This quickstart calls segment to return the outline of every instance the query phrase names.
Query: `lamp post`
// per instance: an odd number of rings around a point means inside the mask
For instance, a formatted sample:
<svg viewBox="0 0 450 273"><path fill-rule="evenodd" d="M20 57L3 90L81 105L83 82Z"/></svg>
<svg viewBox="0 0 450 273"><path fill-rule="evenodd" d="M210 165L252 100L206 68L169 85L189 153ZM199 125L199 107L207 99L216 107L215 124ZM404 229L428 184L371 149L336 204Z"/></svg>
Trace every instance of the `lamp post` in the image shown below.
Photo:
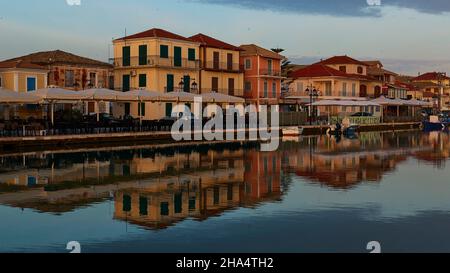
<svg viewBox="0 0 450 273"><path fill-rule="evenodd" d="M314 116L314 107L312 104L314 103L314 99L317 99L320 95L320 91L316 89L313 85L309 85L305 91L308 95L310 97L310 101L309 114L310 125L312 125L312 119Z"/></svg>
<svg viewBox="0 0 450 273"><path fill-rule="evenodd" d="M181 93L184 89L184 80L182 76L180 83L179 81L179 90Z"/></svg>
<svg viewBox="0 0 450 273"><path fill-rule="evenodd" d="M191 92L195 94L198 94L198 85L195 80L194 78L193 81L191 89Z"/></svg>

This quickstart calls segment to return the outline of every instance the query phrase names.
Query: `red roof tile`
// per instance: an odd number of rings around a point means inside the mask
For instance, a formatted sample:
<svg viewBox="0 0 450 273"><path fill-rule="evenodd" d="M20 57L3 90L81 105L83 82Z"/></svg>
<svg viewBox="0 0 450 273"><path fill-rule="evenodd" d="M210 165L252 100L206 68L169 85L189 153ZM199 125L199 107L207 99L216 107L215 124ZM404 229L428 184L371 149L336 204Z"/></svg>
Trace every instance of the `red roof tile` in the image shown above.
<svg viewBox="0 0 450 273"><path fill-rule="evenodd" d="M26 69L38 69L43 70L47 69L43 66L29 62L24 61L20 60L8 60L10 61L6 61L0 62L0 68L11 69L17 68Z"/></svg>
<svg viewBox="0 0 450 273"><path fill-rule="evenodd" d="M290 77L294 78L307 77L345 77L349 78L353 76L344 72L337 70L322 64L314 64L301 69L297 70L291 73Z"/></svg>
<svg viewBox="0 0 450 273"><path fill-rule="evenodd" d="M285 59L285 57L277 53L254 44L251 44L247 45L241 45L240 48L242 51L240 55L244 57L249 56L261 56L267 58L277 59L281 60Z"/></svg>
<svg viewBox="0 0 450 273"><path fill-rule="evenodd" d="M239 51L243 51L240 48L222 41L216 39L206 35L205 35L201 33L198 34L188 38L196 42L201 43L201 45L214 48L230 50Z"/></svg>
<svg viewBox="0 0 450 273"><path fill-rule="evenodd" d="M117 41L129 39L150 38L165 38L179 40L187 41L191 41L192 42L193 41L185 37L170 32L165 30L156 28L153 28L142 32L127 36L114 40Z"/></svg>
<svg viewBox="0 0 450 273"><path fill-rule="evenodd" d="M435 80L435 81L439 80L440 74L437 72L430 72L421 75L417 77L412 79L412 81L431 81ZM441 79L450 79L450 77L445 76Z"/></svg>
<svg viewBox="0 0 450 273"><path fill-rule="evenodd" d="M319 62L319 64L331 65L346 64L354 64L359 65L368 66L367 64L352 58L345 55L343 56L335 56L325 60Z"/></svg>

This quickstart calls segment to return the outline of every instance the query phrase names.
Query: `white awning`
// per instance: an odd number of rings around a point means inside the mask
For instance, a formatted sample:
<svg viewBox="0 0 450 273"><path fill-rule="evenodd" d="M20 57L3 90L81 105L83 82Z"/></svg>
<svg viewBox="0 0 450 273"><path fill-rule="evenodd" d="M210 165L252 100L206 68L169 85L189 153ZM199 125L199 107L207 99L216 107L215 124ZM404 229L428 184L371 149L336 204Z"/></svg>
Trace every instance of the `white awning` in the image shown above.
<svg viewBox="0 0 450 273"><path fill-rule="evenodd" d="M371 101L364 101L356 100L358 101L350 100L322 100L315 102L312 104L308 104L309 107L309 105L316 106L381 106L381 105L375 102Z"/></svg>
<svg viewBox="0 0 450 273"><path fill-rule="evenodd" d="M146 102L154 102L159 101L162 94L158 92L154 91L144 90L135 90L127 92L123 92L123 96L125 96L123 100L124 101L128 100Z"/></svg>
<svg viewBox="0 0 450 273"><path fill-rule="evenodd" d="M30 94L39 97L44 100L48 102L57 102L62 101L60 102L69 101L79 101L88 99L88 96L82 92L77 91L73 91L60 88L45 88L43 89L39 89L35 91L27 92Z"/></svg>
<svg viewBox="0 0 450 273"><path fill-rule="evenodd" d="M245 99L238 97L228 95L220 93L214 92L210 92L212 93L205 93L201 95L203 100L203 102L216 103L245 103Z"/></svg>
<svg viewBox="0 0 450 273"><path fill-rule="evenodd" d="M17 92L6 89L0 88L0 103L17 104L27 103L30 104L40 103L41 102L41 98L30 94L32 92Z"/></svg>
<svg viewBox="0 0 450 273"><path fill-rule="evenodd" d="M121 92L108 89L87 89L89 90L85 90L78 92L80 93L87 96L86 100L101 101L134 101L135 99L132 100L133 97L129 94L126 94L129 92Z"/></svg>
<svg viewBox="0 0 450 273"><path fill-rule="evenodd" d="M192 94L194 93L182 92L169 92L165 93L161 93L160 96L160 101L165 101L170 102L168 101L181 102L194 102L194 98L200 95Z"/></svg>
<svg viewBox="0 0 450 273"><path fill-rule="evenodd" d="M374 102L384 106L400 106L405 105L406 100L396 99L391 99L385 97L385 96L381 96L378 98L371 101Z"/></svg>

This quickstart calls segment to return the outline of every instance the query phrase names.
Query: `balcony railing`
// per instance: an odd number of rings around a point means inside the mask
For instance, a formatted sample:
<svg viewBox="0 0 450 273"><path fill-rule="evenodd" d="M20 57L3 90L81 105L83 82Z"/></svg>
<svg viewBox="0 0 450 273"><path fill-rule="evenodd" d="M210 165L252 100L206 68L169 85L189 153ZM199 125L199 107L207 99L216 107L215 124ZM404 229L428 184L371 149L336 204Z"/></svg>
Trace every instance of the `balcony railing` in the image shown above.
<svg viewBox="0 0 450 273"><path fill-rule="evenodd" d="M245 69L243 69L243 65L241 65L238 63L218 62L205 62L207 63L202 63L202 69L214 70L218 71L231 72L241 72Z"/></svg>
<svg viewBox="0 0 450 273"><path fill-rule="evenodd" d="M172 57L166 58L158 56L147 56L145 57L116 58L110 59L110 63L119 68L128 67L132 68L141 67L156 67L175 68L192 69L196 70L200 69L200 60L192 60L184 58L174 58Z"/></svg>
<svg viewBox="0 0 450 273"><path fill-rule="evenodd" d="M263 76L280 77L281 77L281 72L280 70L266 69L261 69L259 74Z"/></svg>

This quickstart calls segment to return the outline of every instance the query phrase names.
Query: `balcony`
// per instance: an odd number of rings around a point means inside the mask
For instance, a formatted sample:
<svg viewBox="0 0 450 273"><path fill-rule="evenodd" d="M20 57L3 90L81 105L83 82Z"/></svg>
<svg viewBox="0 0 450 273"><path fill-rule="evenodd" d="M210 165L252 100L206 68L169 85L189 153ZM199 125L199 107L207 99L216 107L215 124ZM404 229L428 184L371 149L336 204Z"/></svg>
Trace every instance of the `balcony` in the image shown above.
<svg viewBox="0 0 450 273"><path fill-rule="evenodd" d="M281 76L281 72L280 70L266 69L261 69L259 73L261 76L274 77L283 77Z"/></svg>
<svg viewBox="0 0 450 273"><path fill-rule="evenodd" d="M243 72L243 66L238 63L220 62L204 62L206 63L202 63L202 69L216 71L222 72L239 73Z"/></svg>
<svg viewBox="0 0 450 273"><path fill-rule="evenodd" d="M114 65L116 69L117 68L138 68L140 67L144 68L149 67L172 68L184 69L195 70L200 70L200 60L191 60L184 58L172 58L174 57L165 58L158 56L148 56L146 57L141 57L119 58L114 58L110 59L110 63Z"/></svg>

